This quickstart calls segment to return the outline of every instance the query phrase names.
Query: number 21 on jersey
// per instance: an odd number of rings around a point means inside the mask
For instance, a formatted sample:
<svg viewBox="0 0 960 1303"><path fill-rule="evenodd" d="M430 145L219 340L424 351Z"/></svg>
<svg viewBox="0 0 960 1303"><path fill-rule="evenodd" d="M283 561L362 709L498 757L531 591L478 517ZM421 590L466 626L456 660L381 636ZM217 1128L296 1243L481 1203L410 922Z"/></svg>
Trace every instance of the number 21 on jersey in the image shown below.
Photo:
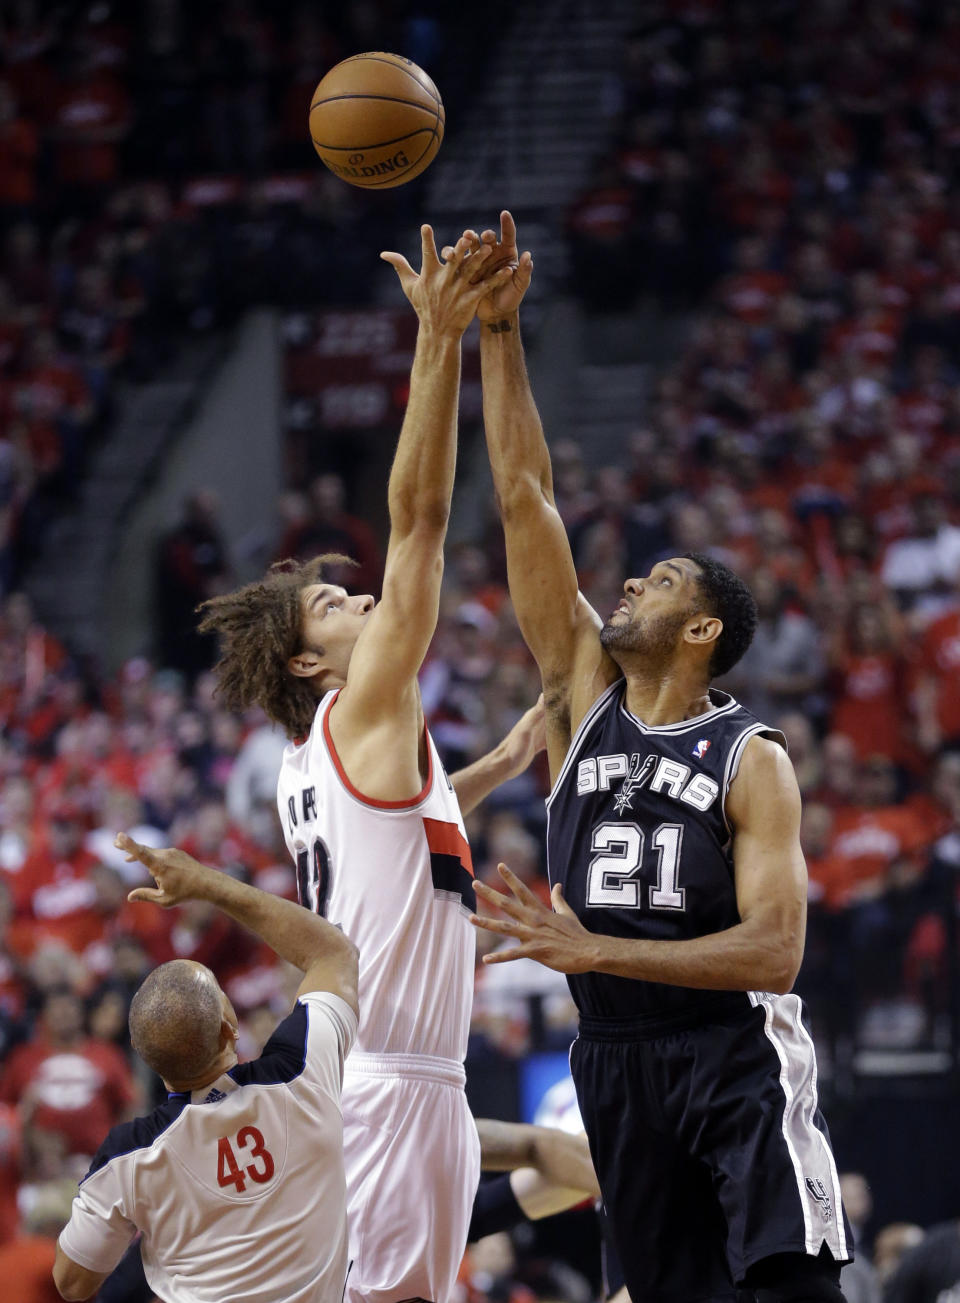
<svg viewBox="0 0 960 1303"><path fill-rule="evenodd" d="M595 854L588 867L586 905L596 907L638 909L643 907L641 884L638 880L644 849L644 832L636 823L601 823L593 829L591 849ZM662 823L655 829L650 841L658 856L656 883L648 886L648 908L659 910L685 910L685 890L678 886L678 873L684 826L678 824Z"/></svg>

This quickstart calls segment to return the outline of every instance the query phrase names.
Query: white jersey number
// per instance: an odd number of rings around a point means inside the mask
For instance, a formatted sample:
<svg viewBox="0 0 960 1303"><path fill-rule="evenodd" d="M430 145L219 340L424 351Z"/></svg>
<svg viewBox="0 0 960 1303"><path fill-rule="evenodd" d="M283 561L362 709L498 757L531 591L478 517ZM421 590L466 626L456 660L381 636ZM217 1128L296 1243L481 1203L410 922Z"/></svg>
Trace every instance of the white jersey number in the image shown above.
<svg viewBox="0 0 960 1303"><path fill-rule="evenodd" d="M594 828L591 849L596 852L588 868L586 905L596 907L637 909L642 907L639 874L644 848L644 832L634 823L603 823ZM658 855L657 882L649 886L648 903L651 909L683 910L685 906L685 891L677 886L678 872L683 833L682 825L665 823L658 826L651 838L651 843Z"/></svg>

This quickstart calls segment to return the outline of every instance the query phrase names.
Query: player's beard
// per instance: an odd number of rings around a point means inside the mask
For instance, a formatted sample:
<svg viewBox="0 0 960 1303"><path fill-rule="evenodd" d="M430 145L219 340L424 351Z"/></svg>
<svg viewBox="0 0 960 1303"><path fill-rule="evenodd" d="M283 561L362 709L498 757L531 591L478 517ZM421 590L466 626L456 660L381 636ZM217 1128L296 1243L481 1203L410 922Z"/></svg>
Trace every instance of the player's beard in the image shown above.
<svg viewBox="0 0 960 1303"><path fill-rule="evenodd" d="M600 631L600 643L617 664L621 664L621 657L639 654L648 662L660 664L670 659L677 645L678 636L691 614L689 609L651 618L636 616L624 623L614 623L608 620Z"/></svg>

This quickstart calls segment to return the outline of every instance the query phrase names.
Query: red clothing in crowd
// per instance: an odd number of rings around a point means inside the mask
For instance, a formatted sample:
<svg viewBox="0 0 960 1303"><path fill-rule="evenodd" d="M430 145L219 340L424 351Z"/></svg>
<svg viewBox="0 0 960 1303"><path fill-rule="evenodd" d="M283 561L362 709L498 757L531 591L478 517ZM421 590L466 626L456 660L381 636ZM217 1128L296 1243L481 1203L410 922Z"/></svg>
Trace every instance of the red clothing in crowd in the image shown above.
<svg viewBox="0 0 960 1303"><path fill-rule="evenodd" d="M15 119L0 125L0 205L30 206L36 201L36 163L39 146L38 134L35 125L26 119Z"/></svg>
<svg viewBox="0 0 960 1303"><path fill-rule="evenodd" d="M52 123L53 129L64 141L57 155L57 169L60 180L69 184L90 185L106 185L116 180L118 173L118 152L116 140L129 123L129 101L120 83L108 73L101 73L89 79L66 85L62 90Z"/></svg>
<svg viewBox="0 0 960 1303"><path fill-rule="evenodd" d="M937 833L920 811L908 805L894 805L872 809L851 806L838 810L835 815L833 835L827 855L815 863L812 875L823 891L824 902L831 908L842 908L862 898L874 898L886 889L889 870L897 862L903 860L914 861L930 844Z"/></svg>
<svg viewBox="0 0 960 1303"><path fill-rule="evenodd" d="M767 322L787 288L787 280L782 274L765 270L757 270L732 275L723 282L720 294L724 306L735 316L749 325L761 325Z"/></svg>
<svg viewBox="0 0 960 1303"><path fill-rule="evenodd" d="M17 1189L20 1176L21 1154L21 1122L17 1109L9 1104L0 1103L0 1245L6 1244L16 1236L19 1223L19 1212L17 1200Z"/></svg>
<svg viewBox="0 0 960 1303"><path fill-rule="evenodd" d="M60 940L78 955L101 936L105 922L96 905L96 891L89 873L99 860L81 847L70 856L58 860L45 851L37 851L28 857L18 873L8 878L13 894L17 916L11 943L20 954L31 953L44 939Z"/></svg>
<svg viewBox="0 0 960 1303"><path fill-rule="evenodd" d="M50 361L27 371L18 385L15 401L23 405L31 418L39 422L53 422L66 413L75 412L90 402L89 391L77 368L64 362Z"/></svg>
<svg viewBox="0 0 960 1303"><path fill-rule="evenodd" d="M933 677L936 690L936 709L939 728L944 739L960 738L960 609L945 614L932 622L925 631L920 648L919 669Z"/></svg>
<svg viewBox="0 0 960 1303"><path fill-rule="evenodd" d="M122 1052L111 1044L91 1038L82 1039L68 1049L58 1049L40 1038L15 1049L10 1056L0 1081L0 1100L12 1104L27 1096L31 1125L60 1135L66 1140L69 1154L93 1155L111 1127L121 1120L136 1098L132 1076Z"/></svg>
<svg viewBox="0 0 960 1303"><path fill-rule="evenodd" d="M574 233L597 241L614 243L624 238L629 232L636 215L633 195L629 187L622 185L611 185L590 190L577 201L570 215L569 226Z"/></svg>
<svg viewBox="0 0 960 1303"><path fill-rule="evenodd" d="M54 1284L52 1274L56 1253L56 1241L53 1237L30 1235L23 1235L0 1247L0 1278L3 1282L3 1296L6 1303L60 1303L60 1296Z"/></svg>
<svg viewBox="0 0 960 1303"><path fill-rule="evenodd" d="M897 760L904 759L906 744L904 733L905 708L901 666L897 657L890 653L876 654L853 654L846 656L838 673L837 691L830 723L830 731L845 734L854 742L860 760L872 755L881 755Z"/></svg>

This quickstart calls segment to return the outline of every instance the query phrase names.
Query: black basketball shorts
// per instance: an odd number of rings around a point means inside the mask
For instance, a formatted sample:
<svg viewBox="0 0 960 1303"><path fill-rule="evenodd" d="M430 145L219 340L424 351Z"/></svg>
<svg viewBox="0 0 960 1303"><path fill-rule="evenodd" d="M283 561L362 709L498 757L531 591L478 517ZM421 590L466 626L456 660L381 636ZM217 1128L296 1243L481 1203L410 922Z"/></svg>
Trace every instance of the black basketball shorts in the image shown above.
<svg viewBox="0 0 960 1303"><path fill-rule="evenodd" d="M817 1106L815 1055L797 995L751 994L745 1003L705 1025L651 1028L649 1020L581 1019L580 1033L571 1050L571 1067L608 1218L631 1299L646 1303L735 1301L737 1285L750 1265L774 1254L796 1252L816 1256L824 1245L838 1263L852 1258L852 1238L841 1207L838 1178L825 1122Z"/></svg>

